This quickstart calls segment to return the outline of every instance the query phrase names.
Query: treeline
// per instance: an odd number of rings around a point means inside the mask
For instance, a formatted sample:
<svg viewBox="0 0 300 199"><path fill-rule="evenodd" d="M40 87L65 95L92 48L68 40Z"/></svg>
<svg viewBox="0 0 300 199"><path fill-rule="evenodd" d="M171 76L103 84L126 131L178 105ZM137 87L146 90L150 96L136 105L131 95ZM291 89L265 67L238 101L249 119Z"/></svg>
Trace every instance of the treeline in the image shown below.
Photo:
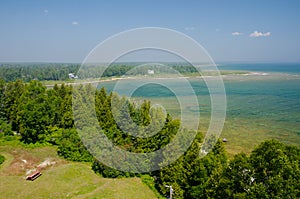
<svg viewBox="0 0 300 199"><path fill-rule="evenodd" d="M232 159L227 158L223 142L218 141L211 152L203 158L198 157L203 137L202 133L198 133L189 149L177 160L171 164L159 170L148 173L153 180L154 187L163 195L167 196L170 190L164 186L171 185L174 190L173 198L187 198L191 199L202 198L300 198L300 150L292 146L288 146L273 140L262 143L248 156L244 154L238 154ZM72 106L72 93L75 89L68 85L56 85L49 90L40 82L35 80L25 83L20 80L7 83L1 79L0 84L0 137L9 137L19 133L21 141L27 144L36 143L52 144L57 146L59 155L69 160L91 162L93 170L103 176L112 178L142 175L137 173L124 172L113 169L96 160L87 150L83 144L75 128ZM103 87L95 92L94 99L96 116L103 133L110 139L113 144L127 151L138 153L147 153L155 151L167 145L174 137L180 127L180 121L167 115L158 133L153 136L146 138L132 136L122 131L122 122L126 123L129 116L139 128L130 126L125 130L138 130L142 133L147 133L147 127L151 122L161 121L165 116L159 108L153 110L149 101L144 101L139 104L134 103L113 93L107 93ZM122 107L128 106L129 115L122 115L122 110L117 117L111 110L116 107L112 105L112 101ZM80 89L87 93L92 91L92 85L79 85ZM118 116L126 120L116 121ZM155 130L159 125L152 126ZM185 130L188 136L190 131ZM81 96L83 100L85 96Z"/></svg>
<svg viewBox="0 0 300 199"><path fill-rule="evenodd" d="M0 80L0 130L2 133L0 136L11 136L15 134L20 135L20 140L26 144L30 144L41 143L57 145L59 154L67 159L77 161L91 161L92 157L83 145L74 127L74 121L72 111L72 87L67 85L55 85L52 89L48 89L40 82L36 80L33 80L28 83L24 83L21 79L14 82L5 83L5 80Z"/></svg>
<svg viewBox="0 0 300 199"><path fill-rule="evenodd" d="M34 79L39 80L67 80L69 77L68 73L76 73L78 70L80 66L79 64L67 64L59 63L61 64L51 63L3 63L1 64L0 65L0 79L2 79L6 82L10 82L18 80L23 80L24 82L28 82Z"/></svg>
<svg viewBox="0 0 300 199"><path fill-rule="evenodd" d="M3 79L0 82L0 130L4 136L14 135L13 133L21 135L21 141L27 144L34 143L48 143L58 145L58 153L66 158L70 160L83 161L90 161L91 157L82 144L74 126L74 119L72 111L72 86L63 84L59 86L55 85L52 89L48 89L40 82L35 79L26 84L22 80L6 83ZM157 134L150 138L138 138L123 132L119 126L122 125L122 122L117 124L112 113L112 108L111 104L112 98L124 108L128 106L131 118L137 126L146 126L151 122L156 123L152 120L161 121L165 118L163 110L156 108L151 108L150 101L145 101L138 105L130 102L124 98L119 97L117 94L109 93L103 88L95 92L96 112L99 123L107 137L111 139L114 144L123 148L129 151L142 152L149 152L154 151L166 145L176 133L180 125L179 121L172 119L170 115L167 115L162 127L158 121L157 126L153 125L149 129L145 128L144 133L157 129L162 129ZM89 90L91 85L84 86L80 85L84 90ZM125 126L127 121L123 120ZM121 118L129 115L120 116Z"/></svg>
<svg viewBox="0 0 300 199"><path fill-rule="evenodd" d="M192 73L197 71L193 66L185 64L182 65L178 64L166 64L166 66L156 65L145 65L141 64L139 67L137 63L123 64L113 64L108 67L104 70L104 67L97 65L85 65L85 70L79 71L81 64L52 63L0 63L0 79L2 79L6 82L12 82L17 80L21 80L25 82L28 82L34 79L39 81L48 80L57 80L64 81L69 79L69 73L76 75L80 72L79 78L84 77L95 78L104 77L121 76L126 74L131 75L148 75L148 69L154 70L155 74L167 73L171 73L173 74L178 72L183 74L186 73Z"/></svg>
<svg viewBox="0 0 300 199"><path fill-rule="evenodd" d="M288 146L274 140L270 140L262 143L251 152L250 157L242 153L235 155L233 159L228 162L225 166L214 171L207 182L205 184L207 188L206 188L204 196L208 196L210 198L285 198L300 198L300 149L293 146ZM195 187L195 193L199 196L198 192L202 188L198 189L203 185L199 185L199 187Z"/></svg>

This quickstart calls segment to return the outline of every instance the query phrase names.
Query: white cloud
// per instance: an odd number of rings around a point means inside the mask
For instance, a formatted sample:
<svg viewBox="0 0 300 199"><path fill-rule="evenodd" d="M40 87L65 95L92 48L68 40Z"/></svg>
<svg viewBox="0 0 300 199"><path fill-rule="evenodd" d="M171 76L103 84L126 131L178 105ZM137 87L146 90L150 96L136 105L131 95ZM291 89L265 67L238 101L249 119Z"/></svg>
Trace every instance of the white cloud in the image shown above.
<svg viewBox="0 0 300 199"><path fill-rule="evenodd" d="M75 21L74 22L73 20L72 25L79 25L79 22Z"/></svg>
<svg viewBox="0 0 300 199"><path fill-rule="evenodd" d="M186 32L187 31L191 31L195 30L195 27L185 27Z"/></svg>
<svg viewBox="0 0 300 199"><path fill-rule="evenodd" d="M45 15L46 15L50 12L46 9L43 11Z"/></svg>
<svg viewBox="0 0 300 199"><path fill-rule="evenodd" d="M255 31L248 36L253 37L266 37L271 35L271 32L266 32L264 33L262 32Z"/></svg>
<svg viewBox="0 0 300 199"><path fill-rule="evenodd" d="M230 33L234 36L239 36L244 34L240 32L235 31L237 32L234 32Z"/></svg>

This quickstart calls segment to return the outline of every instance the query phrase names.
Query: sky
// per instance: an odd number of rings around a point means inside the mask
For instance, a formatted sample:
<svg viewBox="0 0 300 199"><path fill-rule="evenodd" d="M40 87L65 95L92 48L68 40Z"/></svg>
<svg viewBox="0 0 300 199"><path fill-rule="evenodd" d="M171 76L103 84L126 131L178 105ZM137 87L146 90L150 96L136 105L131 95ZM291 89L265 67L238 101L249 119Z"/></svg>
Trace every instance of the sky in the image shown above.
<svg viewBox="0 0 300 199"><path fill-rule="evenodd" d="M204 47L213 59L218 62L300 62L300 0L274 0L270 1L256 0L180 0L124 1L112 0L108 1L78 0L28 0L24 1L10 0L1 0L0 5L0 62L72 62L81 63L92 49L107 38L126 30L134 28L151 27L159 27L172 29L184 33L195 40Z"/></svg>

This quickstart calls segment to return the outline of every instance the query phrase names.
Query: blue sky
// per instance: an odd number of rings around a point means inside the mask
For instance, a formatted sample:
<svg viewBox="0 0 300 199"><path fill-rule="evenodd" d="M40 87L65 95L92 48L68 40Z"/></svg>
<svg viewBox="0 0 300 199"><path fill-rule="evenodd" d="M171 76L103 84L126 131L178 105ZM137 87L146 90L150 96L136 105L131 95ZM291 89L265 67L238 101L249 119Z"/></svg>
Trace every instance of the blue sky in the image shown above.
<svg viewBox="0 0 300 199"><path fill-rule="evenodd" d="M215 61L292 62L300 62L300 1L282 0L265 1L261 0L223 0L173 1L169 0L161 1L157 0L151 1L125 1L57 0L45 0L41 1L33 0L20 1L10 0L2 0L0 8L0 62L82 62L86 56L95 46L108 37L131 28L146 27L161 27L173 29L186 34L200 43L209 53Z"/></svg>

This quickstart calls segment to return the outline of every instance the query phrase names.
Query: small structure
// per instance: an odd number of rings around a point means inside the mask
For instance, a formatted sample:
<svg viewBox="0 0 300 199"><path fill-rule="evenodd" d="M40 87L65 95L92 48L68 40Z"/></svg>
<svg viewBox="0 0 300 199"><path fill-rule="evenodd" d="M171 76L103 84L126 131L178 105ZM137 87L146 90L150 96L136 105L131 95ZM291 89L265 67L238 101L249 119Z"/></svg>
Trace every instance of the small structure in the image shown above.
<svg viewBox="0 0 300 199"><path fill-rule="evenodd" d="M154 75L154 70L150 70L150 69L146 72L148 72L148 75Z"/></svg>
<svg viewBox="0 0 300 199"><path fill-rule="evenodd" d="M69 73L69 79L77 79L79 77L73 74L73 73Z"/></svg>
<svg viewBox="0 0 300 199"><path fill-rule="evenodd" d="M174 189L173 190L172 186L166 185L164 186L170 189L169 197L166 198L171 199L172 199L172 197Z"/></svg>
<svg viewBox="0 0 300 199"><path fill-rule="evenodd" d="M33 181L38 178L38 177L42 175L40 171L38 170L36 171L30 175L29 174L26 178L26 180L30 180Z"/></svg>
<svg viewBox="0 0 300 199"><path fill-rule="evenodd" d="M223 142L227 142L229 141L225 138L223 138L222 140Z"/></svg>

